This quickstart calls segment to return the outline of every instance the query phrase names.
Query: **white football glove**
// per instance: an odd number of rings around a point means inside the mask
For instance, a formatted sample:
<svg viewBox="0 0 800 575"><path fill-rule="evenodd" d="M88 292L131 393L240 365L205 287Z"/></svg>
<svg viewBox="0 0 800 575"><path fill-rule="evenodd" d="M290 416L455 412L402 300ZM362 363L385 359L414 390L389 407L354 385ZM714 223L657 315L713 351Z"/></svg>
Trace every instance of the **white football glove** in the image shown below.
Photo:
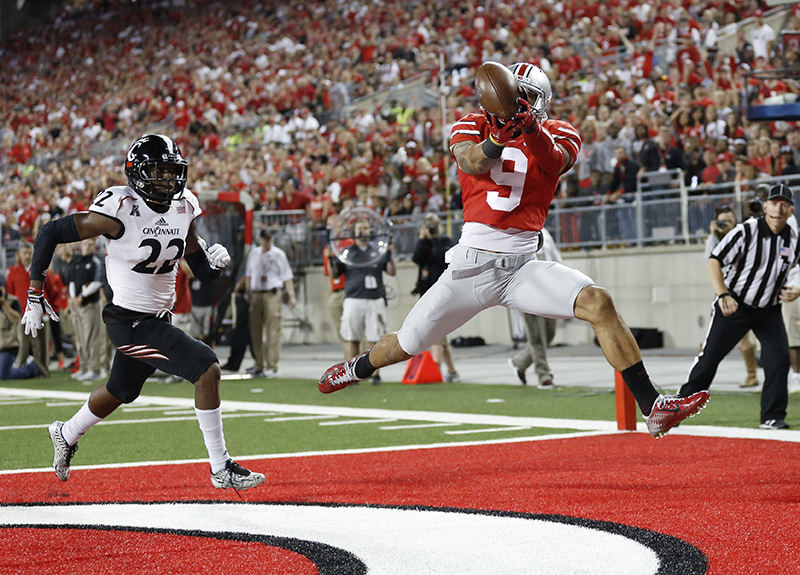
<svg viewBox="0 0 800 575"><path fill-rule="evenodd" d="M231 263L231 258L226 248L222 245L218 243L208 247L204 239L198 236L198 242L206 254L209 264L212 269L219 270L226 268Z"/></svg>
<svg viewBox="0 0 800 575"><path fill-rule="evenodd" d="M54 321L60 321L58 316L44 296L43 292L32 288L27 291L27 301L26 308L21 320L25 334L35 338L38 331L44 327L43 317L45 313Z"/></svg>

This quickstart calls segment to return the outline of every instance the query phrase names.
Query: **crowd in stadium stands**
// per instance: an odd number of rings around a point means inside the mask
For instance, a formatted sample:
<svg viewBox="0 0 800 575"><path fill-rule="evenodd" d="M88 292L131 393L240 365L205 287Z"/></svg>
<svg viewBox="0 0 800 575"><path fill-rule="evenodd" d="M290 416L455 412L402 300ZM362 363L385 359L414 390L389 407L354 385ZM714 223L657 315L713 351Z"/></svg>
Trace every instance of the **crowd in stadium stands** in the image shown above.
<svg viewBox="0 0 800 575"><path fill-rule="evenodd" d="M0 46L0 203L4 245L32 239L43 219L85 208L100 188L120 182L122 156L128 143L145 132L163 132L178 141L191 164L189 187L195 190L248 191L263 209L305 209L314 226L323 229L329 216L348 203L371 205L388 216L458 208L458 189L444 190L453 170L441 139L452 121L476 106L471 76L483 60L535 62L550 75L554 95L550 113L579 127L585 142L577 165L564 179L561 195L583 197L590 203L614 202L629 189L620 162L648 171L681 166L697 186L798 171L800 133L795 122L747 123L742 112L744 91L754 100L799 91L796 83L779 79L748 85L744 73L796 64L797 53L782 54L779 32L764 21L765 2L750 0L477 1L322 1L303 3L190 1L166 2L83 1L80 8L65 8L55 21L10 34ZM389 98L344 114L344 108L362 98L422 78L436 88L442 54L446 72L446 118L440 106ZM786 30L800 30L800 5L778 9ZM731 50L721 50L717 39L731 33L737 38Z"/></svg>

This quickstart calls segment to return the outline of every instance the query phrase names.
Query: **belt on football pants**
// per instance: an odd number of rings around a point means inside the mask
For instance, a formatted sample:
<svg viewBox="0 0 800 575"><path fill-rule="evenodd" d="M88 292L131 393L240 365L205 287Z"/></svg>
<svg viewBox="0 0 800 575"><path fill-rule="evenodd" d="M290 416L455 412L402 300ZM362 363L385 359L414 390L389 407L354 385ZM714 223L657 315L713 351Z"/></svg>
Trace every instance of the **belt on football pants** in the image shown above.
<svg viewBox="0 0 800 575"><path fill-rule="evenodd" d="M517 254L504 254L504 255L468 248L466 254L469 258L474 252L476 261L485 260L481 264L475 267L460 269L454 269L451 276L454 280L467 278L476 276L485 271L492 269L515 269L522 266L528 261L535 259L535 253Z"/></svg>

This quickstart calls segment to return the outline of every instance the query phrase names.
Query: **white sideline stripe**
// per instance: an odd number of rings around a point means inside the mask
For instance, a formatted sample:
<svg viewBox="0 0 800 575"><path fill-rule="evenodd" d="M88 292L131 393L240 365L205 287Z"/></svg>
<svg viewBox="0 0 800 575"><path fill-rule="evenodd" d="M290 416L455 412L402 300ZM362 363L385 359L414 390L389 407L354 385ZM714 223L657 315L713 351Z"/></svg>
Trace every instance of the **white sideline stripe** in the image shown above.
<svg viewBox="0 0 800 575"><path fill-rule="evenodd" d="M15 405L34 404L41 403L41 400L31 399L33 400L18 400L0 401L0 406Z"/></svg>
<svg viewBox="0 0 800 575"><path fill-rule="evenodd" d="M624 432L603 432L595 431L557 434L526 437L496 439L492 440L447 442L431 444L410 445L321 451L314 451L290 453L277 453L242 455L234 457L238 461L246 461L268 459L297 458L322 456L376 453L457 447L468 447L472 446L526 442L562 439L580 438L615 434ZM130 462L110 464L86 465L70 465L71 470L109 469L148 466L207 463L208 459L188 459L186 460L177 460ZM54 472L51 467L8 470L0 470L0 475L31 473Z"/></svg>
<svg viewBox="0 0 800 575"><path fill-rule="evenodd" d="M457 430L445 431L444 434L449 435L456 435L476 433L489 433L496 432L511 431L526 430L531 428L525 426L519 426L515 427L501 427L481 429L465 430Z"/></svg>
<svg viewBox="0 0 800 575"><path fill-rule="evenodd" d="M86 401L81 402L73 401L63 401L61 402L47 402L45 407L61 407L78 406L82 406Z"/></svg>
<svg viewBox="0 0 800 575"><path fill-rule="evenodd" d="M121 407L120 410L124 412L131 412L131 413L135 412L156 411L163 411L169 408L164 406L130 406L128 407Z"/></svg>
<svg viewBox="0 0 800 575"><path fill-rule="evenodd" d="M105 420L99 422L95 425L141 424L140 423L167 422L196 420L196 414L188 416L165 417L153 418L147 418L127 420ZM50 424L32 424L28 425L6 426L0 426L0 431L6 431L30 429L47 429ZM260 417L268 414L257 412L245 413L222 414L222 419L246 417Z"/></svg>
<svg viewBox="0 0 800 575"><path fill-rule="evenodd" d="M357 420L329 421L323 421L318 424L320 426L329 426L348 425L363 424L392 422L397 420L395 419L359 419Z"/></svg>
<svg viewBox="0 0 800 575"><path fill-rule="evenodd" d="M194 410L187 410L184 409L180 410L167 410L163 411L164 416L181 415L195 415L195 414Z"/></svg>
<svg viewBox="0 0 800 575"><path fill-rule="evenodd" d="M483 425L536 427L547 429L568 429L609 433L617 433L616 421L598 420L558 419L552 418L422 411L409 411L366 408L355 408L315 405L284 404L250 401L228 401L222 400L223 414L228 410L254 412L275 412L318 415L324 414L355 418L395 419L428 422L445 422ZM684 425L670 431L670 435L677 435L774 440L800 443L800 430L766 430L750 428L692 425ZM25 398L58 399L85 401L89 393L51 390L0 387L0 396L4 395ZM159 404L174 407L193 407L193 399L152 396L142 396L136 400L151 405ZM644 424L639 422L636 431L646 431ZM556 437L567 437L565 433Z"/></svg>
<svg viewBox="0 0 800 575"><path fill-rule="evenodd" d="M275 422L296 421L307 420L326 419L330 419L340 417L337 415L306 415L304 416L291 416L281 417L267 418L263 420L266 422Z"/></svg>
<svg viewBox="0 0 800 575"><path fill-rule="evenodd" d="M457 423L422 423L418 424L399 425L389 426L382 426L378 428L381 430L402 430L406 429L427 428L450 426L461 425Z"/></svg>

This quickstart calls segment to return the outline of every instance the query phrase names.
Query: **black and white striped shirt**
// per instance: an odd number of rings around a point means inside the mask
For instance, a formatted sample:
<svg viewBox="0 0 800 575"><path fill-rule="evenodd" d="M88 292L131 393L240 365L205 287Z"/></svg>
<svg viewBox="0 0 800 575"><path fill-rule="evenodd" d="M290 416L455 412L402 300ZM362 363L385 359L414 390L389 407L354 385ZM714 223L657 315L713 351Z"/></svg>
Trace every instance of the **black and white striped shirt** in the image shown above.
<svg viewBox="0 0 800 575"><path fill-rule="evenodd" d="M790 268L797 264L800 253L797 230L787 224L779 234L773 234L763 217L756 219L752 218L735 226L720 242L713 250L710 257L718 260L722 264L724 282L728 289L738 301L750 306L762 309L777 305L780 292L785 283Z"/></svg>

